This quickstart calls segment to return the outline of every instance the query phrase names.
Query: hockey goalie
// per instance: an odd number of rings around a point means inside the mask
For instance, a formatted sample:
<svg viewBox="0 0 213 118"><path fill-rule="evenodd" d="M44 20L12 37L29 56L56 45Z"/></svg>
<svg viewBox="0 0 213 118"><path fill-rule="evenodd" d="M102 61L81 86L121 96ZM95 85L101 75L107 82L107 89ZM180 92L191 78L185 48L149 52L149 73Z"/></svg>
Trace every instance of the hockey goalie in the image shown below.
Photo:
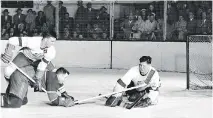
<svg viewBox="0 0 213 118"><path fill-rule="evenodd" d="M0 55L3 62L8 63L8 66L5 69L4 76L5 78L8 82L9 83L4 96L2 100L3 100L7 103L2 107L18 108L27 103L27 96L28 86L34 87L35 92L36 91L41 91L42 83L42 78L46 70L53 70L54 68L53 63L52 65L51 60L55 58L56 53L54 45L56 38L52 37L53 36L46 34L48 35L46 35L42 37L11 37L9 40L5 50L4 54ZM23 76L20 72L16 72L14 71L18 71L14 65L13 64L17 66L21 69L29 76L35 80L35 83L30 82L27 77ZM12 60L13 54L13 52L17 46L21 47L20 51L18 53L14 58L13 60ZM12 64L8 62L12 61L14 63Z"/></svg>
<svg viewBox="0 0 213 118"><path fill-rule="evenodd" d="M113 91L115 92L125 90L123 89L137 86L141 86L139 88L127 91L124 93L120 93L110 96L107 100L105 104L107 106L116 107L114 106L125 105L122 107L125 107L129 109L133 107L147 107L150 105L157 104L158 100L159 90L160 84L160 80L158 72L154 69L151 65L152 58L149 56L143 56L140 59L140 61L139 65L131 68L122 78L118 80L115 86ZM126 98L126 102L125 100L124 98ZM123 104L120 103L125 103Z"/></svg>

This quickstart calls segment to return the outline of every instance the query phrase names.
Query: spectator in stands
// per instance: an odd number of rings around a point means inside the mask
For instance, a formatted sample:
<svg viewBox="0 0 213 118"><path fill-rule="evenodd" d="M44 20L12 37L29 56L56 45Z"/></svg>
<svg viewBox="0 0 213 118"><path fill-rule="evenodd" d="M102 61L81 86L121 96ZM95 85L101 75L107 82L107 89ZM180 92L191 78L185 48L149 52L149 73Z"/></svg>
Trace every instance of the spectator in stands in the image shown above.
<svg viewBox="0 0 213 118"><path fill-rule="evenodd" d="M139 19L137 18L141 15L139 10L137 8L135 11L134 19L135 21Z"/></svg>
<svg viewBox="0 0 213 118"><path fill-rule="evenodd" d="M7 32L6 33L6 29L2 28L1 33L2 38Z"/></svg>
<svg viewBox="0 0 213 118"><path fill-rule="evenodd" d="M184 20L187 21L188 21L188 12L189 10L186 2L185 1L183 2L178 2L181 3L179 7L179 12L178 10L179 14L179 15L183 16Z"/></svg>
<svg viewBox="0 0 213 118"><path fill-rule="evenodd" d="M114 37L113 35L114 39L123 39L124 34L122 29L121 28L121 24L123 21L119 18L117 19L115 19L114 22Z"/></svg>
<svg viewBox="0 0 213 118"><path fill-rule="evenodd" d="M10 36L9 37L9 33L5 33L2 37L1 40L8 40Z"/></svg>
<svg viewBox="0 0 213 118"><path fill-rule="evenodd" d="M132 29L134 33L133 34L133 38L140 39L141 37L141 35L142 31L138 29L143 28L143 26L142 26L144 21L142 20L141 16L138 16L138 17L133 27L132 28Z"/></svg>
<svg viewBox="0 0 213 118"><path fill-rule="evenodd" d="M81 33L78 37L79 40L83 40L84 38L82 34Z"/></svg>
<svg viewBox="0 0 213 118"><path fill-rule="evenodd" d="M203 11L201 7L198 7L198 9L196 13L196 20L201 20L202 18L202 13Z"/></svg>
<svg viewBox="0 0 213 118"><path fill-rule="evenodd" d="M32 35L33 36L39 36L38 31L36 28L34 30L33 28Z"/></svg>
<svg viewBox="0 0 213 118"><path fill-rule="evenodd" d="M44 23L42 27L41 26L41 30L37 30L40 32L45 33L50 33L50 31L49 31L47 23Z"/></svg>
<svg viewBox="0 0 213 118"><path fill-rule="evenodd" d="M107 12L107 8L104 6L103 5L100 9L99 15L100 19L100 20L105 21L109 20L109 16L110 17L108 13Z"/></svg>
<svg viewBox="0 0 213 118"><path fill-rule="evenodd" d="M153 4L151 4L150 3L149 8L147 11L148 16L150 16L150 14L152 14L156 15L156 12Z"/></svg>
<svg viewBox="0 0 213 118"><path fill-rule="evenodd" d="M176 22L175 27L175 34L178 38L180 40L184 40L185 33L188 31L186 29L187 23L184 19L183 16L180 15L179 17L179 21Z"/></svg>
<svg viewBox="0 0 213 118"><path fill-rule="evenodd" d="M16 12L18 13L13 16L13 20L15 28L17 28L20 23L25 23L25 16L26 15L22 14L22 9L20 8L18 8Z"/></svg>
<svg viewBox="0 0 213 118"><path fill-rule="evenodd" d="M78 40L78 35L76 31L73 31L72 35L71 40Z"/></svg>
<svg viewBox="0 0 213 118"><path fill-rule="evenodd" d="M5 29L5 32L9 33L11 27L12 27L10 23L11 22L5 22L5 23L2 28Z"/></svg>
<svg viewBox="0 0 213 118"><path fill-rule="evenodd" d="M146 25L145 27L146 23L146 19L147 21L146 17L141 17L141 22L139 26L138 25L138 29L141 33L141 34L145 32L146 28L145 30Z"/></svg>
<svg viewBox="0 0 213 118"><path fill-rule="evenodd" d="M124 38L128 39L134 37L132 36L133 32L132 34L132 29L135 23L133 14L131 12L129 16L127 20L126 18L125 21L121 23L121 29L123 30L124 34Z"/></svg>
<svg viewBox="0 0 213 118"><path fill-rule="evenodd" d="M191 12L195 15L194 13L196 13L196 9L197 9L193 1L188 1L188 5L187 3L188 7L190 13Z"/></svg>
<svg viewBox="0 0 213 118"><path fill-rule="evenodd" d="M67 13L67 8L63 6L63 1L59 1L59 19L61 20L65 17L65 13Z"/></svg>
<svg viewBox="0 0 213 118"><path fill-rule="evenodd" d="M102 6L99 11L98 15L99 19L98 23L99 21L99 23L102 27L101 28L106 31L109 30L110 22L110 16L107 12L107 8L104 6Z"/></svg>
<svg viewBox="0 0 213 118"><path fill-rule="evenodd" d="M75 15L75 22L76 26L78 24L79 27L78 27L81 32L84 32L85 27L86 29L85 18L85 13L86 11L83 5L83 1L79 1L77 2L78 8Z"/></svg>
<svg viewBox="0 0 213 118"><path fill-rule="evenodd" d="M103 31L99 26L97 22L94 22L93 24L93 28L91 32L92 34L92 38L95 38L93 37L97 38L101 38L100 37ZM94 34L94 37L93 36ZM97 35L98 36L96 36L96 35Z"/></svg>
<svg viewBox="0 0 213 118"><path fill-rule="evenodd" d="M44 15L43 11L39 11L38 14L37 18L36 16L36 22L35 20L36 27L37 29L41 29L41 27L42 27L45 22L46 24L46 19Z"/></svg>
<svg viewBox="0 0 213 118"><path fill-rule="evenodd" d="M47 5L43 8L44 14L46 18L46 21L49 31L52 31L55 24L55 9L57 9L53 6L51 1L47 1Z"/></svg>
<svg viewBox="0 0 213 118"><path fill-rule="evenodd" d="M96 10L92 8L92 6L91 2L88 2L87 4L87 8L85 10L85 20L88 22L85 24L91 24L92 21L95 17L95 13L96 15L95 11Z"/></svg>
<svg viewBox="0 0 213 118"><path fill-rule="evenodd" d="M148 37L149 40L156 40L156 36L155 32L157 28L157 21L155 19L155 14L153 13L148 16L148 20L146 20L145 27L145 36Z"/></svg>
<svg viewBox="0 0 213 118"><path fill-rule="evenodd" d="M157 41L158 40L162 40L163 38L163 32L165 27L164 23L164 19L160 17L158 17L157 20L157 29L155 34L156 34Z"/></svg>
<svg viewBox="0 0 213 118"><path fill-rule="evenodd" d="M92 39L95 40L100 40L100 34L96 32L93 32L92 35Z"/></svg>
<svg viewBox="0 0 213 118"><path fill-rule="evenodd" d="M146 9L141 9L141 16L143 20L147 20L147 18Z"/></svg>
<svg viewBox="0 0 213 118"><path fill-rule="evenodd" d="M87 26L85 30L86 32L85 33L85 37L90 38L92 33L92 28L93 30L92 25L93 24L87 24Z"/></svg>
<svg viewBox="0 0 213 118"><path fill-rule="evenodd" d="M76 24L74 30L75 31L76 31L78 35L82 35L82 32L81 32L79 24Z"/></svg>
<svg viewBox="0 0 213 118"><path fill-rule="evenodd" d="M194 14L191 12L189 12L189 22L188 20L186 28L187 30L187 34L188 34L192 35L196 33L197 23L196 19L194 19Z"/></svg>
<svg viewBox="0 0 213 118"><path fill-rule="evenodd" d="M212 9L210 7L207 11L207 19L209 19L209 21L212 21Z"/></svg>
<svg viewBox="0 0 213 118"><path fill-rule="evenodd" d="M10 28L9 36L12 37L14 36L14 28Z"/></svg>
<svg viewBox="0 0 213 118"><path fill-rule="evenodd" d="M69 32L70 31L74 30L72 29L74 24L74 19L71 17L69 17L69 13L67 13L69 12L65 13L65 16L63 20L62 19L63 28L66 28L64 27L69 28Z"/></svg>
<svg viewBox="0 0 213 118"><path fill-rule="evenodd" d="M168 19L167 17L167 22L169 25L173 25L177 20L177 13L178 13L173 3L169 2L168 5L167 15Z"/></svg>
<svg viewBox="0 0 213 118"><path fill-rule="evenodd" d="M3 11L3 15L1 17L1 26L2 28L4 24L8 22L11 24L12 24L12 16L9 15L9 13L8 9L6 9Z"/></svg>
<svg viewBox="0 0 213 118"><path fill-rule="evenodd" d="M202 12L202 19L200 20L198 20L197 25L197 33L200 34L207 34L211 33L211 20L210 22L208 18L207 20L206 12Z"/></svg>
<svg viewBox="0 0 213 118"><path fill-rule="evenodd" d="M64 40L70 40L71 39L70 32L68 28L64 28L64 32L61 38Z"/></svg>
<svg viewBox="0 0 213 118"><path fill-rule="evenodd" d="M27 33L27 31L25 29L25 24L24 23L20 23L17 28L17 30L15 30L15 36L20 36L20 34Z"/></svg>
<svg viewBox="0 0 213 118"><path fill-rule="evenodd" d="M33 15L33 11L34 10L30 9L27 11L26 20L25 18L26 26L26 30L29 32L31 32L35 25L34 26L36 16L35 15L34 13Z"/></svg>
<svg viewBox="0 0 213 118"><path fill-rule="evenodd" d="M109 40L108 33L107 32L103 32L102 34L102 38L100 39L105 40Z"/></svg>

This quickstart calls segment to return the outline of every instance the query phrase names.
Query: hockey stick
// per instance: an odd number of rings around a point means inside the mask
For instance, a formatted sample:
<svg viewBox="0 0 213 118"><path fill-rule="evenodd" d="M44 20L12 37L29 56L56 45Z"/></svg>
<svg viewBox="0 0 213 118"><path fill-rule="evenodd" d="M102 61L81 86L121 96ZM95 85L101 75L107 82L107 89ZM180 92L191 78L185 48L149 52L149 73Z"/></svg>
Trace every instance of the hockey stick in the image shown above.
<svg viewBox="0 0 213 118"><path fill-rule="evenodd" d="M36 83L34 79L33 79L29 76L23 71L15 64L12 62L9 63L11 64L18 70L31 81L31 82ZM46 93L48 92L42 87L41 89Z"/></svg>
<svg viewBox="0 0 213 118"><path fill-rule="evenodd" d="M136 89L142 87L144 87L144 85L141 85L137 86L125 89L121 91L115 92L110 93L102 95L99 94L99 96L93 97L86 99L78 101L75 101L75 104L79 104L84 102L97 99L105 97L116 94L130 90Z"/></svg>

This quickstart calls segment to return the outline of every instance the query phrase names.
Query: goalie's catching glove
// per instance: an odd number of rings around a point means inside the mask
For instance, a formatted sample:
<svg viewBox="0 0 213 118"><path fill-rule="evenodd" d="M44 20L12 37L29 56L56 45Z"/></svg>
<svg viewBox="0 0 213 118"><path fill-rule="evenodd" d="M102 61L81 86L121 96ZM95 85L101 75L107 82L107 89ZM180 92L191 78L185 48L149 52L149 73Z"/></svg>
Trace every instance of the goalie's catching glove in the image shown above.
<svg viewBox="0 0 213 118"><path fill-rule="evenodd" d="M74 97L71 96L67 94L66 90L65 92L62 93L61 96L67 98L65 99L70 99L74 101Z"/></svg>

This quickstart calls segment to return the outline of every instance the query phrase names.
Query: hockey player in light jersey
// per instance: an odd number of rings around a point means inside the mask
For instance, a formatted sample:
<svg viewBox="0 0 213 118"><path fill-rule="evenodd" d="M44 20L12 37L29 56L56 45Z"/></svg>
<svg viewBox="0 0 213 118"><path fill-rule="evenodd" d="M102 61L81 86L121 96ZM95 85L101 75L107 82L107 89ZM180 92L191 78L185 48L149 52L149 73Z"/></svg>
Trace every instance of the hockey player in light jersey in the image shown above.
<svg viewBox="0 0 213 118"><path fill-rule="evenodd" d="M8 42L7 46L5 50L5 53L1 55L1 59L6 63L10 62L13 56L13 52L16 47L18 46L22 47L22 48L12 61L14 64L20 68L36 81L36 83L32 85L35 89L37 91L41 91L42 76L43 76L46 69L52 70L55 68L54 67L50 61L55 58L56 53L54 45L56 39L50 35L46 35L42 37L11 37ZM26 95L27 95L28 86L28 82L26 77L20 76L22 77L17 77L21 75L18 75L16 72L13 76L14 71L17 71L13 64L8 63L10 64L5 68L5 78L8 80L9 84L6 91L6 94L16 99L14 103L18 101L21 103L23 100L27 101ZM10 107L16 107L21 107L21 104L18 105L14 104L14 106L12 101ZM12 77L10 76L13 75ZM12 78L11 80L9 79Z"/></svg>
<svg viewBox="0 0 213 118"><path fill-rule="evenodd" d="M159 92L160 80L158 72L151 66L151 62L152 60L150 56L144 56L140 58L140 64L137 66L131 68L122 78L118 80L113 90L115 92L123 90L123 89L132 87L136 86L141 85L142 87L128 91L125 93L128 97L128 99L129 101L134 103L139 97L142 97L142 99L137 103L135 107L144 107L148 106L152 104L156 104L158 99ZM122 99L123 93L118 93L120 94L117 94L110 96L106 102L106 106L110 106L112 107L119 106L122 101ZM141 92L146 93L141 95Z"/></svg>

